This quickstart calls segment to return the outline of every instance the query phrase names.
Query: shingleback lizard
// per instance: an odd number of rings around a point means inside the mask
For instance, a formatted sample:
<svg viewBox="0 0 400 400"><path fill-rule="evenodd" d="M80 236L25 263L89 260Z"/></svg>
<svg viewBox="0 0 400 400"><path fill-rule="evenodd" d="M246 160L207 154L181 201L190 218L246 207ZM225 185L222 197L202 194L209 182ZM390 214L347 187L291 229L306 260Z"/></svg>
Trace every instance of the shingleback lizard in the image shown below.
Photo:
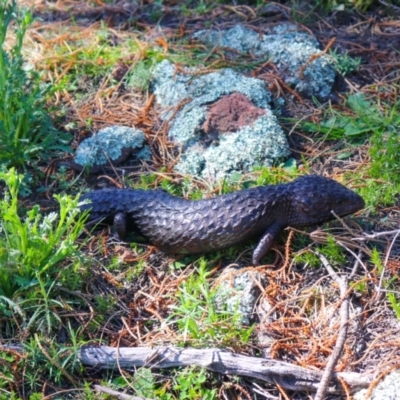
<svg viewBox="0 0 400 400"><path fill-rule="evenodd" d="M128 229L135 231L145 238L151 244L168 253L206 253L259 238L252 259L253 265L259 265L261 259L271 247L278 233L288 226L296 228L323 223L333 219L332 210L341 217L354 213L364 207L364 200L356 193L331 179L315 175L307 175L285 184L262 186L239 191L209 199L194 201L173 196L161 190L121 189L106 189L93 191L81 196L81 200L89 199L92 203L81 205L81 211L90 209L88 223L93 225L99 222L114 223L116 231L121 239L125 237Z"/></svg>

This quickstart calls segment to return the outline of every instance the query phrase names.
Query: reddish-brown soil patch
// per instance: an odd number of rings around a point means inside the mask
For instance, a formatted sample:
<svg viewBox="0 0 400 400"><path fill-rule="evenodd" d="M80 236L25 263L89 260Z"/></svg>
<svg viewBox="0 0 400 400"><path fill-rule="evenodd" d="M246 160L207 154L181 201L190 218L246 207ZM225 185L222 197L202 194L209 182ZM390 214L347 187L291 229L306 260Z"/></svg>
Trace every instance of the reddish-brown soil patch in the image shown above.
<svg viewBox="0 0 400 400"><path fill-rule="evenodd" d="M216 134L229 132L231 133L236 131L245 126L250 125L255 122L258 118L266 113L266 111L257 107L244 95L240 93L234 93L223 97L212 105L209 110L206 120L202 126L206 134Z"/></svg>

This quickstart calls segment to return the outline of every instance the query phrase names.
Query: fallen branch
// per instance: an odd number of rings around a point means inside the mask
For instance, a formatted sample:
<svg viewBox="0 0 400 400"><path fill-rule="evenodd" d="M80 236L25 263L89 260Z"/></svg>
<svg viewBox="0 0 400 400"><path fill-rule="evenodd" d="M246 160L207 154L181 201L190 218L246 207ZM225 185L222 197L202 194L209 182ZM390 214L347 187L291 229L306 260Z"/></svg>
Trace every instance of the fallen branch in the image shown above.
<svg viewBox="0 0 400 400"><path fill-rule="evenodd" d="M165 368L189 366L194 365L205 368L211 371L227 375L234 375L250 377L273 384L278 384L285 389L290 390L316 391L319 385L322 376L321 372L270 359L251 357L227 352L220 349L197 349L169 347L149 348L150 347L123 348L87 346L78 351L78 357L82 364L104 369L123 368L145 367L150 368ZM352 392L368 387L372 379L357 373L347 372L332 373L331 382L327 389L327 393L344 393L343 388L338 380L343 380Z"/></svg>

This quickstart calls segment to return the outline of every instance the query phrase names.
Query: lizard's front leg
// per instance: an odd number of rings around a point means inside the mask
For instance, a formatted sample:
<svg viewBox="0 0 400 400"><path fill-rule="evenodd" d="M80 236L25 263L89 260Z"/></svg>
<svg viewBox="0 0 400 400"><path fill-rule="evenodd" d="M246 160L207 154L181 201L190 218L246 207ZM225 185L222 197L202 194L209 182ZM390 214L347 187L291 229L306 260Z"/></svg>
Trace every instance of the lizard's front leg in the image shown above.
<svg viewBox="0 0 400 400"><path fill-rule="evenodd" d="M261 265L260 261L263 256L267 253L272 246L273 242L278 234L282 231L285 225L279 222L273 222L267 229L264 233L257 245L253 253L252 260L254 266Z"/></svg>
<svg viewBox="0 0 400 400"><path fill-rule="evenodd" d="M127 234L127 217L126 213L125 213L119 212L121 213L116 213L113 218L113 225L117 234L117 235L120 240L124 240Z"/></svg>

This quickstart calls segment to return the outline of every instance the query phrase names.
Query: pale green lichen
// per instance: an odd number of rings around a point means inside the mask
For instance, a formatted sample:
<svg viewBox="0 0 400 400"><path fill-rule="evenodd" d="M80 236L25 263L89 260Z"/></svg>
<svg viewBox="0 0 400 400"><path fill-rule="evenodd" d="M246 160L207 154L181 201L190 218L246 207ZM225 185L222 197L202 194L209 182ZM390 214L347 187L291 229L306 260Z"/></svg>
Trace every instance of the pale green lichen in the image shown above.
<svg viewBox="0 0 400 400"><path fill-rule="evenodd" d="M297 90L310 96L314 95L324 98L330 94L335 77L334 63L330 57L322 53L316 39L307 33L299 32L297 27L292 24L282 24L275 27L266 34L260 34L239 24L225 31L207 30L198 31L194 34L194 38L211 45L234 49L241 53L249 53L260 58L270 58L282 73L283 80ZM299 72L305 67L303 74Z"/></svg>
<svg viewBox="0 0 400 400"><path fill-rule="evenodd" d="M359 391L354 394L354 400L399 400L400 384L400 369L395 369L388 374L375 385L372 391L365 389ZM367 393L370 395L367 398ZM399 327L396 328L399 329Z"/></svg>
<svg viewBox="0 0 400 400"><path fill-rule="evenodd" d="M289 155L289 151L286 139L283 134L275 118L272 114L267 114L258 118L252 125L246 126L236 132L221 135L219 139L219 143L203 149L199 146L192 146L182 155L181 159L176 168L180 173L193 174L206 178L221 178L237 172L249 172L257 165L272 166L276 161Z"/></svg>
<svg viewBox="0 0 400 400"><path fill-rule="evenodd" d="M256 282L263 282L264 280L263 276L259 272L249 271L238 273L238 268L229 268L224 270L218 281L216 297L216 304L218 308L229 311L233 313L238 312L241 314L242 323L248 325L250 324L254 311L255 304L260 294L260 289Z"/></svg>

